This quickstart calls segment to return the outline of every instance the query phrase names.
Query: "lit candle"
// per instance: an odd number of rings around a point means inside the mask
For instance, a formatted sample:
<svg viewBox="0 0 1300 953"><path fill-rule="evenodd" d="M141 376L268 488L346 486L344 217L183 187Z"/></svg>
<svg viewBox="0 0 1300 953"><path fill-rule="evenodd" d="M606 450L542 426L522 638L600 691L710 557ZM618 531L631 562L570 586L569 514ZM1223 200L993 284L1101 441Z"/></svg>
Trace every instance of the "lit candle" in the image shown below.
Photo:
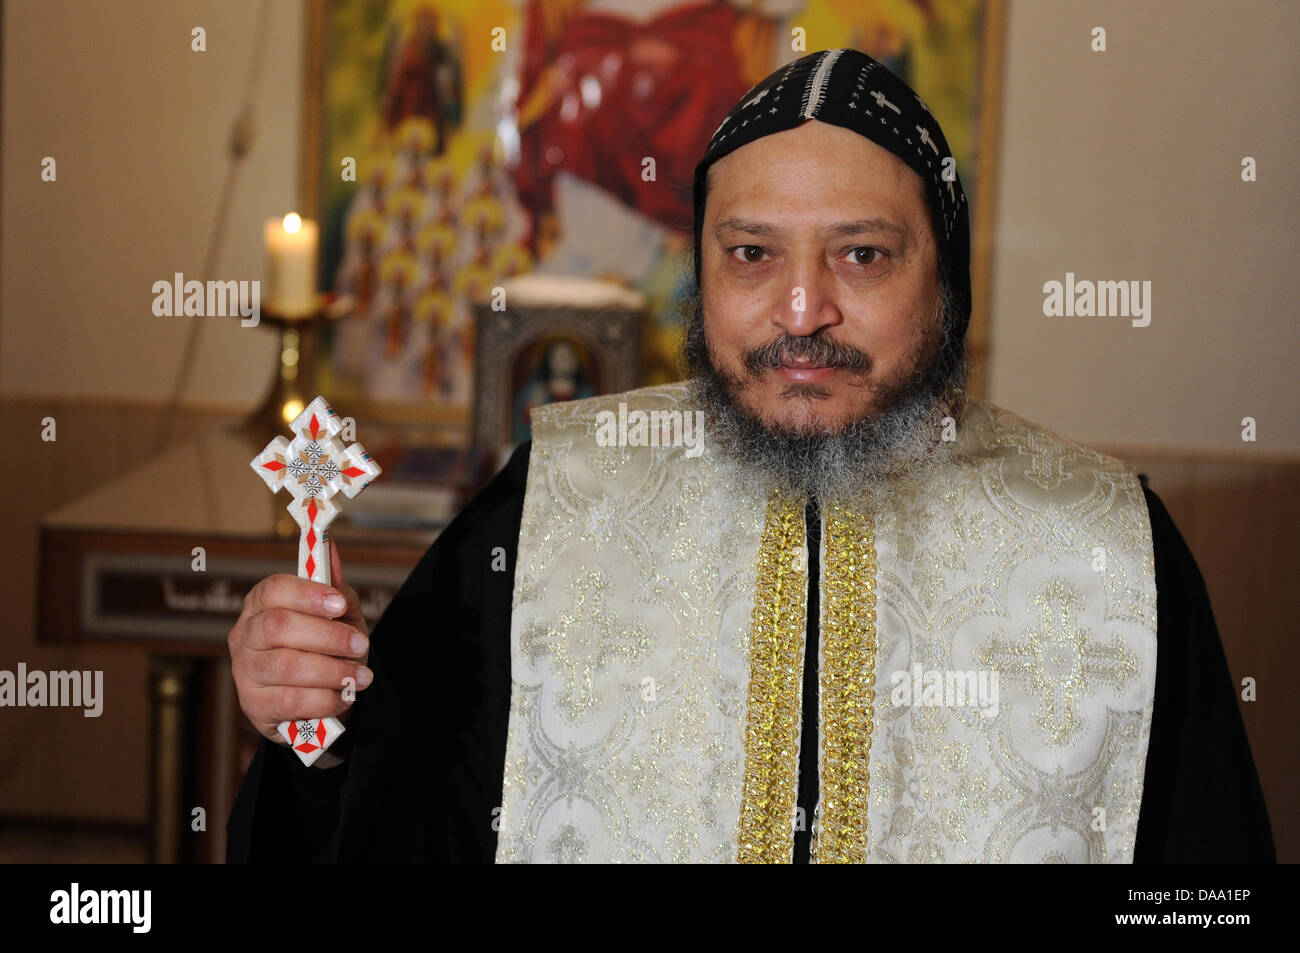
<svg viewBox="0 0 1300 953"><path fill-rule="evenodd" d="M318 227L315 222L301 219L296 213L290 213L282 219L270 219L265 223L264 236L267 255L267 286L263 295L264 307L271 312L295 316L311 313L315 305L316 263L318 240Z"/></svg>

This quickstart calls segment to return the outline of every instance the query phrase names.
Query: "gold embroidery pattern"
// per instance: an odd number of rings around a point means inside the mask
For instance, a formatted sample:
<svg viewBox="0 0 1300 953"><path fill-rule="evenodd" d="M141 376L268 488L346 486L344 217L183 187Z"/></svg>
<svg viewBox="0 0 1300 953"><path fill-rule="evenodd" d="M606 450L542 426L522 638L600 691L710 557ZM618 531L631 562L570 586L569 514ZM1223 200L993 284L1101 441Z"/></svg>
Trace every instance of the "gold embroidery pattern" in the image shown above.
<svg viewBox="0 0 1300 953"><path fill-rule="evenodd" d="M1033 725L1037 733L1051 746L1063 748L1085 727L1086 720L1080 713L1083 701L1091 697L1099 685L1109 687L1119 694L1139 672L1139 661L1117 634L1108 644L1091 640L1091 633L1077 624L1086 604L1083 594L1064 577L1053 577L1031 594L1031 605L1038 615L1038 627L1026 632L1024 640L1017 642L994 635L976 652L977 663L986 668L1000 669L1002 676L1027 682L1030 694L1041 702Z"/></svg>
<svg viewBox="0 0 1300 953"><path fill-rule="evenodd" d="M535 668L548 660L554 669L557 685L555 703L573 724L590 715L598 701L598 683L601 675L613 666L635 664L652 650L653 639L642 622L626 620L610 605L618 601L601 568L585 568L572 578L570 585L573 596L572 606L545 624L531 622L524 625L519 638L519 652Z"/></svg>
<svg viewBox="0 0 1300 953"><path fill-rule="evenodd" d="M822 665L819 681L819 700L822 747L819 816L814 831L812 863L863 863L866 859L868 832L869 760L872 740L876 649L876 556L872 516L833 502L827 506L824 522L825 564L822 588L825 608L821 627Z"/></svg>
<svg viewBox="0 0 1300 953"><path fill-rule="evenodd" d="M792 857L794 808L796 799L802 660L804 647L807 585L802 501L775 495L768 503L764 530L759 548L755 598L751 628L749 693L745 737L745 772L738 830L738 861L742 863L789 863Z"/></svg>

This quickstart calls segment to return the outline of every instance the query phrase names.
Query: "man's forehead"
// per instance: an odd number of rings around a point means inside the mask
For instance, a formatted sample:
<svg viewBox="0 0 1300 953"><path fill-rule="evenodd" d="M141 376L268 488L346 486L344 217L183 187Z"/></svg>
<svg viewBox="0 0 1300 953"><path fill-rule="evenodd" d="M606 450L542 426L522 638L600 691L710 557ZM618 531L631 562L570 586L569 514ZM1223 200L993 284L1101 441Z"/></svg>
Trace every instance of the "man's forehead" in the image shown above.
<svg viewBox="0 0 1300 953"><path fill-rule="evenodd" d="M711 190L706 209L709 231L720 237L726 232L758 237L779 237L791 232L813 233L828 240L842 237L871 236L914 242L929 226L928 211L920 178L914 175L909 179L875 179L868 183L853 178L838 188L816 177L795 177L796 185L789 189L780 180L759 185L748 175Z"/></svg>

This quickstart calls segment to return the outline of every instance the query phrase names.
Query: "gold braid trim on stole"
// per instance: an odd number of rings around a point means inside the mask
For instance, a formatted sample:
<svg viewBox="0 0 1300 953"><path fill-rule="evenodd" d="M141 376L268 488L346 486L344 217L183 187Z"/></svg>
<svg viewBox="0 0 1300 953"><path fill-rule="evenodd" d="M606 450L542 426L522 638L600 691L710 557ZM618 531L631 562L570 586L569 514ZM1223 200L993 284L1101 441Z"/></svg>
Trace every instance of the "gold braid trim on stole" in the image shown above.
<svg viewBox="0 0 1300 953"><path fill-rule="evenodd" d="M813 831L812 863L865 863L868 837L869 754L872 738L876 649L876 557L873 518L834 501L827 506L823 522L825 564L822 571L823 619L820 630L822 665L819 681L820 736L822 740L819 815Z"/></svg>
<svg viewBox="0 0 1300 953"><path fill-rule="evenodd" d="M765 526L759 549L755 601L752 616L747 721L744 740L746 761L738 835L738 861L742 863L789 863L792 858L798 767L802 664L805 637L807 570L804 549L803 501L775 495L768 501Z"/></svg>

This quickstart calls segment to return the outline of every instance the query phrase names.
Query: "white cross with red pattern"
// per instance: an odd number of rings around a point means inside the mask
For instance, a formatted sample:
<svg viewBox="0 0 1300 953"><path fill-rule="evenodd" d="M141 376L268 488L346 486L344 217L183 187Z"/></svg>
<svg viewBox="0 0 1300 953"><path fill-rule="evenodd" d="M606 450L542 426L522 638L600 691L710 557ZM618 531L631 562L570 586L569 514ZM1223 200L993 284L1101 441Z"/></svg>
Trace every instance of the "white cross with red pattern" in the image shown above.
<svg viewBox="0 0 1300 953"><path fill-rule="evenodd" d="M292 441L278 435L250 464L274 492L284 487L291 496L287 509L300 528L298 576L328 585L332 584L325 532L341 510L331 497L340 491L352 499L382 472L359 442L345 448L338 438L343 424L324 398L318 396L291 422ZM312 764L345 729L334 717L320 719L304 719L281 723L277 729L306 765Z"/></svg>

